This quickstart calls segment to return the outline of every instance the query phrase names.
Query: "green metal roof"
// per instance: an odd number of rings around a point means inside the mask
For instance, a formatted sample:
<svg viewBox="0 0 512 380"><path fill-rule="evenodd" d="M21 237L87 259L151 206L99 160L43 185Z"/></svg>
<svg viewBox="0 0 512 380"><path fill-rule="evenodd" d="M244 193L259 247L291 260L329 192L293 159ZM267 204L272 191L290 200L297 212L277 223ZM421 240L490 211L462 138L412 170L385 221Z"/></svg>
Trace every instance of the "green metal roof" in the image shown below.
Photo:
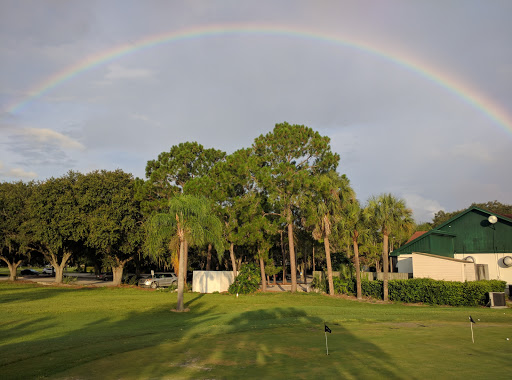
<svg viewBox="0 0 512 380"><path fill-rule="evenodd" d="M391 256L397 256L401 254L408 254L413 252L424 252L448 257L452 257L456 253L473 253L512 252L512 219L474 206L460 213L439 226L435 229L429 231L390 253ZM498 223L491 225L486 219L491 215L498 217Z"/></svg>

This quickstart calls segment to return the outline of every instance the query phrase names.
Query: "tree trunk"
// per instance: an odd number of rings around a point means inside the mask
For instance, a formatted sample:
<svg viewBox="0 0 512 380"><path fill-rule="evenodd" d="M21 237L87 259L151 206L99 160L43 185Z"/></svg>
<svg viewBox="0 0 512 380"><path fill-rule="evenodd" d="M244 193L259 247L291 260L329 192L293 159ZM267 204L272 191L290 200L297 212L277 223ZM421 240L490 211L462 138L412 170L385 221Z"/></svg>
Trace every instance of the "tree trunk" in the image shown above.
<svg viewBox="0 0 512 380"><path fill-rule="evenodd" d="M314 273L316 269L315 266L315 248L313 245L312 252L312 263L313 271Z"/></svg>
<svg viewBox="0 0 512 380"><path fill-rule="evenodd" d="M188 252L189 248L188 243L185 239L184 244L184 283L184 287L187 288L187 278L188 260ZM180 249L181 251L181 246Z"/></svg>
<svg viewBox="0 0 512 380"><path fill-rule="evenodd" d="M208 244L207 259L206 267L206 271L210 271L211 269L211 263L212 253L211 255L212 245L210 244Z"/></svg>
<svg viewBox="0 0 512 380"><path fill-rule="evenodd" d="M288 238L289 242L290 260L291 280L292 284L291 285L291 292L293 293L297 291L297 287L296 264L296 260L294 248L293 233L293 224L289 221L288 228ZM289 216L291 219L291 211L289 211Z"/></svg>
<svg viewBox="0 0 512 380"><path fill-rule="evenodd" d="M383 299L384 301L388 301L388 273L389 269L388 260L388 234L384 233L383 236L383 273L384 271L383 278Z"/></svg>
<svg viewBox="0 0 512 380"><path fill-rule="evenodd" d="M358 243L357 241L358 235L357 231L355 231L353 239L354 258L355 264L354 262L356 269L356 295L357 299L362 299L361 278L360 269L359 256L358 247Z"/></svg>
<svg viewBox="0 0 512 380"><path fill-rule="evenodd" d="M230 244L230 248L229 249L232 266L233 274L234 277L232 278L236 278L237 274L237 268L235 256L234 251L234 243L231 242Z"/></svg>
<svg viewBox="0 0 512 380"><path fill-rule="evenodd" d="M117 265L114 267L112 267L113 277L113 286L117 286L121 285L123 275L124 267L129 260L130 262L130 259L124 260L122 261L117 258L115 259Z"/></svg>
<svg viewBox="0 0 512 380"><path fill-rule="evenodd" d="M178 278L177 306L176 311L180 312L184 311L184 285L186 272L185 269L185 261L186 241L182 240L180 243L180 248Z"/></svg>
<svg viewBox="0 0 512 380"><path fill-rule="evenodd" d="M327 272L329 288L329 293L332 297L334 294L333 276L332 269L331 261L330 248L329 241L328 237L324 237L324 245L326 254Z"/></svg>
<svg viewBox="0 0 512 380"><path fill-rule="evenodd" d="M260 254L259 258L260 268L261 277L262 287L262 292L266 292L267 290L267 286L265 273L264 260L261 254Z"/></svg>
<svg viewBox="0 0 512 380"><path fill-rule="evenodd" d="M118 286L121 285L122 278L123 274L124 267L124 263L123 263L116 267L112 267L113 277L113 284L114 286Z"/></svg>
<svg viewBox="0 0 512 380"><path fill-rule="evenodd" d="M277 285L276 274L274 274L273 277L273 284L276 285Z"/></svg>
<svg viewBox="0 0 512 380"><path fill-rule="evenodd" d="M283 284L287 284L286 271L286 257L284 248L283 235L283 231L280 232L281 242L282 259L283 269L283 278L282 282Z"/></svg>
<svg viewBox="0 0 512 380"><path fill-rule="evenodd" d="M8 264L9 272L10 274L8 279L11 281L15 281L17 278L17 269L20 264L21 264L22 260L20 260L17 262L10 262L5 258L0 256L0 260L1 259Z"/></svg>
<svg viewBox="0 0 512 380"><path fill-rule="evenodd" d="M62 284L63 282L63 271L65 267L67 262L71 256L71 252L66 251L63 253L63 257L60 264L59 264L57 255L51 252L50 253L47 257L53 267L55 271L55 283L58 284Z"/></svg>

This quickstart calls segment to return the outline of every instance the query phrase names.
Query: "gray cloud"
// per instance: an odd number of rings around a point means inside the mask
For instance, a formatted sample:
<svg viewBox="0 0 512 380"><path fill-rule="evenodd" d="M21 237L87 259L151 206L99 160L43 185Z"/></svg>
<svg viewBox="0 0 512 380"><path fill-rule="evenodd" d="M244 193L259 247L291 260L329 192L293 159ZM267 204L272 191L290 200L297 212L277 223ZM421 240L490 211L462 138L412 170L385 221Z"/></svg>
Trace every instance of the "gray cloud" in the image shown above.
<svg viewBox="0 0 512 380"><path fill-rule="evenodd" d="M194 1L185 3L156 1L138 3L68 1L55 12L49 11L61 2L23 2L5 1L0 4L0 107L50 76L99 53L152 36L209 25L243 24L287 26L369 44L384 53L430 69L447 84L454 80L468 88L452 91L392 60L350 46L293 35L251 34L207 35L141 49L81 73L28 103L17 115L7 115L0 126L1 160L5 167L36 172L41 176L59 175L71 168L83 171L120 168L143 177L146 162L177 143L192 140L230 152L251 145L255 137L272 129L275 123L285 121L307 125L331 137L333 149L341 155L340 172L347 174L363 203L371 195L389 191L406 198L419 221L428 220L439 207L449 211L466 207L471 203L496 199L511 203L510 148L511 126L499 126L477 107L497 107L512 121L512 44L508 42L512 27L508 19L512 5L507 3L480 4L463 1L419 3L395 0L386 2L264 1L251 3ZM480 106L467 103L457 91L484 99Z"/></svg>

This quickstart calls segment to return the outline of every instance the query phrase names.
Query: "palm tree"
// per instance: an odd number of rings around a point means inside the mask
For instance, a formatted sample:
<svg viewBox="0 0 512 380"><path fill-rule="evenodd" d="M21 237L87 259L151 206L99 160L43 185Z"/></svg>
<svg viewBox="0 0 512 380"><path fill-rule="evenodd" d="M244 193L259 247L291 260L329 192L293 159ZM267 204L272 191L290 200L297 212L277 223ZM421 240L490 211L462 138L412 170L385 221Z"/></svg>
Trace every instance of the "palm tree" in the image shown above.
<svg viewBox="0 0 512 380"><path fill-rule="evenodd" d="M311 199L315 204L310 207L310 211L309 224L314 226L313 237L319 241L323 241L326 255L327 272L330 296L334 295L334 290L329 237L340 221L343 216L343 210L346 206L349 200L354 198L354 192L350 186L348 178L344 175L340 176L337 172L333 171L319 177L316 186L316 196Z"/></svg>
<svg viewBox="0 0 512 380"><path fill-rule="evenodd" d="M223 252L222 235L222 224L212 211L211 203L206 198L180 194L169 201L169 208L167 213L162 213L156 214L149 220L147 245L151 256L157 256L162 252L159 249L163 240L168 240L173 237L179 241L178 290L177 306L176 310L180 312L184 310L183 296L185 281L185 252L186 246L199 246L208 243L213 243L220 258Z"/></svg>
<svg viewBox="0 0 512 380"><path fill-rule="evenodd" d="M357 199L354 199L346 205L345 215L342 221L342 228L351 240L354 252L354 265L356 269L356 298L361 300L362 296L359 251L359 241L360 237L367 237L368 228L363 216L363 212Z"/></svg>
<svg viewBox="0 0 512 380"><path fill-rule="evenodd" d="M365 209L366 217L372 220L383 236L383 247L382 251L384 278L383 279L383 297L384 301L388 301L388 273L389 269L388 260L389 236L392 231L398 231L407 228L413 223L412 218L412 211L406 207L406 203L403 199L399 199L389 193L387 194L382 194L377 197L373 197L369 199L367 208Z"/></svg>

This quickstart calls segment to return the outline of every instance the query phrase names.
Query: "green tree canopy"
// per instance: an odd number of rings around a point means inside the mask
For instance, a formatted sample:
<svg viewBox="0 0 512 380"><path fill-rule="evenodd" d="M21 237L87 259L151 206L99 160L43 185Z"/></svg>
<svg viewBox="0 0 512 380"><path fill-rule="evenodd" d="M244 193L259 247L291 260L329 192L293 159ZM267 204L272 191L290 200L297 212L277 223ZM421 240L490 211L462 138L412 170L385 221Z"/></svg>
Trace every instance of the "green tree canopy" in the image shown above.
<svg viewBox="0 0 512 380"><path fill-rule="evenodd" d="M187 182L195 178L205 176L214 165L225 157L225 152L211 148L207 149L197 142L186 142L172 146L168 152L163 152L159 154L157 159L148 161L146 167L146 181L139 186L139 192L141 197L144 202L144 207L149 210L160 211L166 208L168 202L172 196L181 193Z"/></svg>
<svg viewBox="0 0 512 380"><path fill-rule="evenodd" d="M110 171L101 170L92 172L86 175L81 176L77 183L78 204L84 220L87 225L87 234L85 238L85 244L89 247L96 249L101 255L106 266L113 267L113 281L115 285L120 285L122 278L123 268L138 252L143 239L142 218L139 203L135 199L135 182L131 174L124 173L122 170Z"/></svg>
<svg viewBox="0 0 512 380"><path fill-rule="evenodd" d="M62 282L63 269L72 255L81 247L86 236L87 226L79 207L76 192L76 183L82 175L76 172L69 171L67 175L57 178L51 178L36 184L30 197L27 206L29 217L25 225L30 234L28 238L32 247L43 254L55 269L56 274L55 279L56 284Z"/></svg>
<svg viewBox="0 0 512 380"><path fill-rule="evenodd" d="M255 139L253 147L257 162L258 169L255 173L255 178L259 190L266 193L273 213L280 215L287 225L292 283L292 292L295 292L297 288L295 252L293 238L294 210L299 208L304 196L315 180L317 175L335 170L339 161L339 156L330 150L330 139L322 136L308 127L301 125L291 125L285 122L275 126L274 130L266 135L262 135Z"/></svg>
<svg viewBox="0 0 512 380"><path fill-rule="evenodd" d="M26 205L30 196L33 187L32 183L27 184L21 182L10 183L4 182L0 183L0 259L4 261L8 266L10 271L10 280L15 280L17 275L17 268L26 257L29 251L27 248L27 239L25 231L22 227L27 220L28 216Z"/></svg>

